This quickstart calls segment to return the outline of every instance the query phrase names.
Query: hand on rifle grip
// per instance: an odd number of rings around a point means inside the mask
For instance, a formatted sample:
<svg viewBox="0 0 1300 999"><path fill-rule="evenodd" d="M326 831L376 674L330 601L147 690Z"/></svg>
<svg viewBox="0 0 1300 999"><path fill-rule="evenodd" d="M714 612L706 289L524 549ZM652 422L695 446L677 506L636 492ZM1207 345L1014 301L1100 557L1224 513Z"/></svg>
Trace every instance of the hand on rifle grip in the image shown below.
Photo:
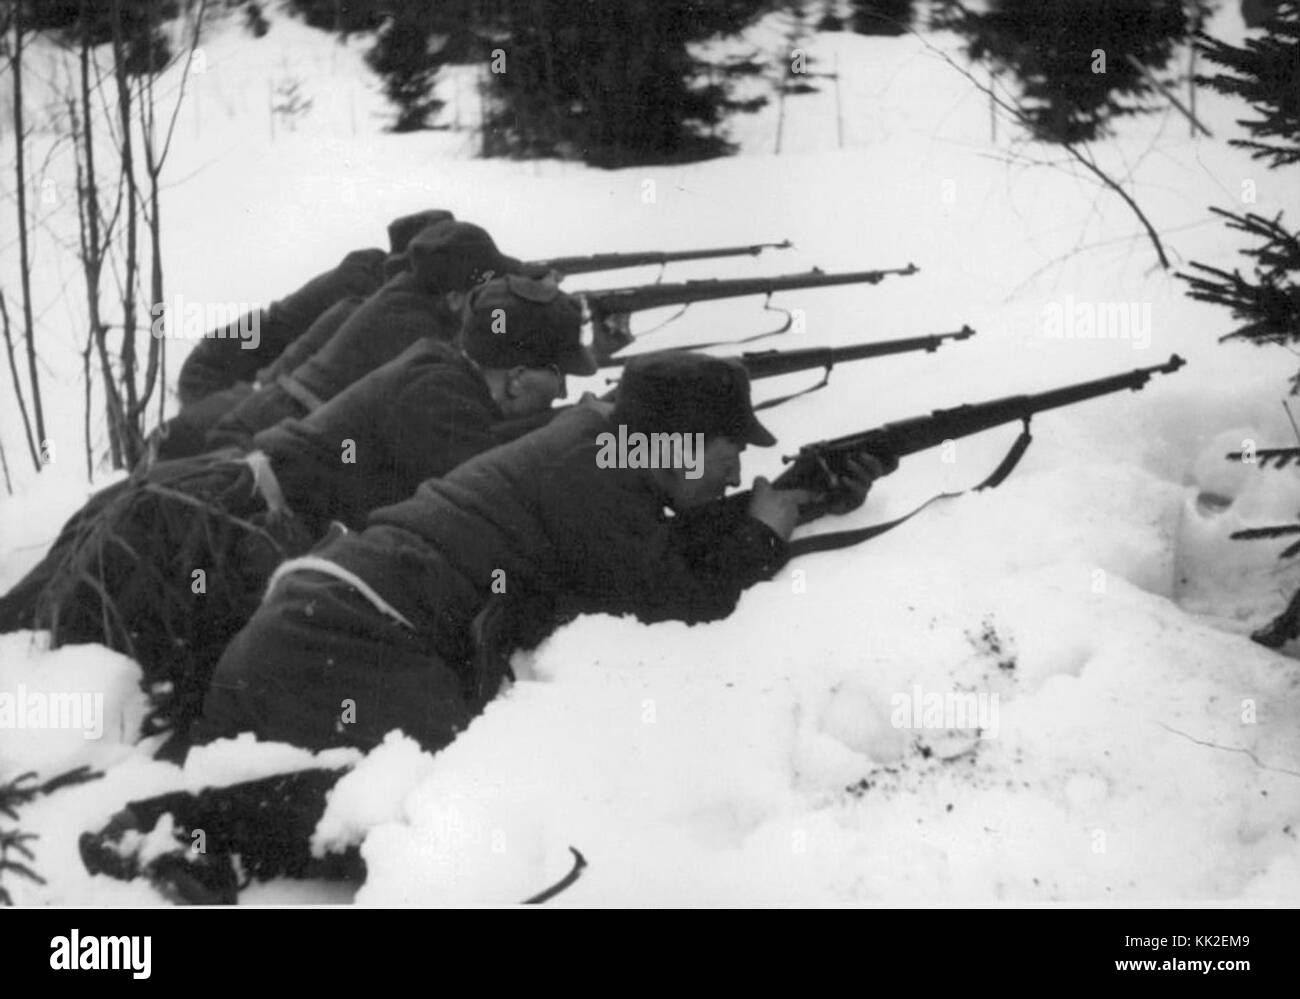
<svg viewBox="0 0 1300 999"><path fill-rule="evenodd" d="M898 464L896 459L889 459L889 463L870 454L864 453L847 460L848 470L845 474L833 477L832 487L825 495L819 513L846 514L858 508L864 503L875 480L895 470Z"/></svg>
<svg viewBox="0 0 1300 999"><path fill-rule="evenodd" d="M816 501L816 493L802 489L775 489L768 479L760 476L754 480L751 498L748 509L749 515L765 524L784 540L788 539L794 528L800 521L800 507Z"/></svg>

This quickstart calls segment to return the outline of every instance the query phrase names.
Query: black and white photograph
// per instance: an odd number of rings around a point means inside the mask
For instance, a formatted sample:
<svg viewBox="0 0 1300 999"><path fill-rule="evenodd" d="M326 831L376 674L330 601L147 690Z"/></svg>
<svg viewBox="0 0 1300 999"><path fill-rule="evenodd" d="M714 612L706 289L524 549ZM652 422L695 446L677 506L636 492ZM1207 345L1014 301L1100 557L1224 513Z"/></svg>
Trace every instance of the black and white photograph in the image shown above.
<svg viewBox="0 0 1300 999"><path fill-rule="evenodd" d="M1131 921L1096 958L1108 968L1250 975L1233 912L1300 906L1300 0L0 0L0 905L104 910L230 907L694 909L1219 908L1216 920ZM34 960L56 971L147 965L70 922Z"/></svg>

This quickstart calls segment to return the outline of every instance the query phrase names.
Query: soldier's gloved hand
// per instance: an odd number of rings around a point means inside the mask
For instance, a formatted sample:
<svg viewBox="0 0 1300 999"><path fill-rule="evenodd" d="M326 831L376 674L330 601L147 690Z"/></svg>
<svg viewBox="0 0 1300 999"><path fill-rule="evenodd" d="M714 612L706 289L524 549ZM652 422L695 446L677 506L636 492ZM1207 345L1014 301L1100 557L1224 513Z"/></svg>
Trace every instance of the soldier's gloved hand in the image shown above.
<svg viewBox="0 0 1300 999"><path fill-rule="evenodd" d="M815 498L815 494L806 490L777 490L765 477L757 477L754 481L748 512L750 516L764 523L784 540L788 540L799 519L801 505L808 504Z"/></svg>
<svg viewBox="0 0 1300 999"><path fill-rule="evenodd" d="M869 454L864 454L848 460L849 473L839 476L834 487L826 496L822 512L843 515L856 509L864 503L875 480L887 474L898 466L895 460L890 468L879 459Z"/></svg>

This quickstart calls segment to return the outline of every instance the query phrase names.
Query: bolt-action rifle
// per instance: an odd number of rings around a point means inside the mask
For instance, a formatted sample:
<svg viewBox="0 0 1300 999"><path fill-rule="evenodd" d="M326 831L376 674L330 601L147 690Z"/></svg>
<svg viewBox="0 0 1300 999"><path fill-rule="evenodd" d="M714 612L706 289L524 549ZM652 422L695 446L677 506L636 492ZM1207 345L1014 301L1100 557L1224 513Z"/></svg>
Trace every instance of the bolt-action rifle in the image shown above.
<svg viewBox="0 0 1300 999"><path fill-rule="evenodd" d="M1186 363L1179 355L1172 355L1166 363L1033 394L1016 395L979 403L936 410L927 415L889 423L869 430L805 445L794 455L785 457L788 468L772 482L777 489L808 489L824 495L838 492L841 477L852 475L850 461L866 454L875 457L891 472L905 456L1008 423L1022 422L1024 429L1012 450L981 488L995 486L1011 472L1031 440L1027 428L1034 414L1128 389L1140 391L1154 374L1175 372ZM746 490L682 513L679 517L687 552L703 553L730 519L746 514L752 491ZM821 543L804 551L841 546L823 542L824 536L804 540ZM822 512L820 503L804 513L805 517ZM844 542L849 545L870 535L860 535ZM799 553L798 542L791 544L791 553ZM841 532L846 540L859 532Z"/></svg>
<svg viewBox="0 0 1300 999"><path fill-rule="evenodd" d="M836 364L919 350L933 352L949 340L965 340L977 332L965 324L959 331L837 347L823 347L745 352L733 357L744 366L751 381L821 368L823 372L820 382L808 388L756 404L755 410L770 408L829 385L830 375ZM604 367L620 367L634 358L616 358ZM636 357L652 357L678 352L665 350L636 355Z"/></svg>
<svg viewBox="0 0 1300 999"><path fill-rule="evenodd" d="M664 267L667 263L738 256L757 256L767 249L787 249L793 246L788 239L778 243L763 243L740 246L674 251L650 251L616 252L587 255L563 256L529 262L528 267L557 272L562 277L637 266L652 265Z"/></svg>
<svg viewBox="0 0 1300 999"><path fill-rule="evenodd" d="M865 283L875 285L890 275L910 275L919 271L912 263L905 268L828 274L816 269L805 273L782 275L762 278L708 279L674 283L662 283L603 290L580 291L571 293L582 302L593 331L593 350L599 363L605 363L619 350L630 344L635 339L630 330L630 315L634 312L674 305L685 307L698 302L761 294L768 297L780 291ZM775 333L790 328L791 318L787 311L786 323Z"/></svg>
<svg viewBox="0 0 1300 999"><path fill-rule="evenodd" d="M965 340L975 335L976 331L965 324L959 331L857 344L839 347L817 347L783 350L749 351L734 356L745 368L751 381L821 368L828 373L836 364L919 350L934 352L948 340ZM633 359L662 356L695 348L685 347L614 358L601 367L608 368L620 368Z"/></svg>
<svg viewBox="0 0 1300 999"><path fill-rule="evenodd" d="M745 368L751 381L821 368L825 371L819 384L795 394L757 404L754 409L769 408L802 394L814 391L828 384L830 372L836 364L915 350L935 351L948 340L963 340L977 334L968 325L955 332L838 347L805 348L785 351L773 350L743 353L735 357ZM545 425L571 406L559 406L539 413L498 424L495 432L506 441ZM682 352L676 349L638 354L636 358L658 356ZM621 367L635 358L616 359L604 367L611 369ZM613 401L617 390L611 390L602 397L607 401Z"/></svg>

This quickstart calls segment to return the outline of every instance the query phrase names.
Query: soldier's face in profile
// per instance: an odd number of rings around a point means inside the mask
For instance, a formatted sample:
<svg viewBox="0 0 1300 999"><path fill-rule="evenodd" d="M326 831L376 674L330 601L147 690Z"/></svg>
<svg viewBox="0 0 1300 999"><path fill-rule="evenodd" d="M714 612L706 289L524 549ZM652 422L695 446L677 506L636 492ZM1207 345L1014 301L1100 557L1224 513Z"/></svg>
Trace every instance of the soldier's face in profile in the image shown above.
<svg viewBox="0 0 1300 999"><path fill-rule="evenodd" d="M741 485L741 463L740 456L747 445L723 436L712 436L705 438L702 457L697 455L698 477L688 477L686 469L674 469L674 505L681 510L717 499L724 495L727 488Z"/></svg>
<svg viewBox="0 0 1300 999"><path fill-rule="evenodd" d="M567 387L563 373L553 365L539 368L520 368L511 373L512 397L502 402L502 409L506 416L511 418L531 415L550 408L554 400L565 397Z"/></svg>

